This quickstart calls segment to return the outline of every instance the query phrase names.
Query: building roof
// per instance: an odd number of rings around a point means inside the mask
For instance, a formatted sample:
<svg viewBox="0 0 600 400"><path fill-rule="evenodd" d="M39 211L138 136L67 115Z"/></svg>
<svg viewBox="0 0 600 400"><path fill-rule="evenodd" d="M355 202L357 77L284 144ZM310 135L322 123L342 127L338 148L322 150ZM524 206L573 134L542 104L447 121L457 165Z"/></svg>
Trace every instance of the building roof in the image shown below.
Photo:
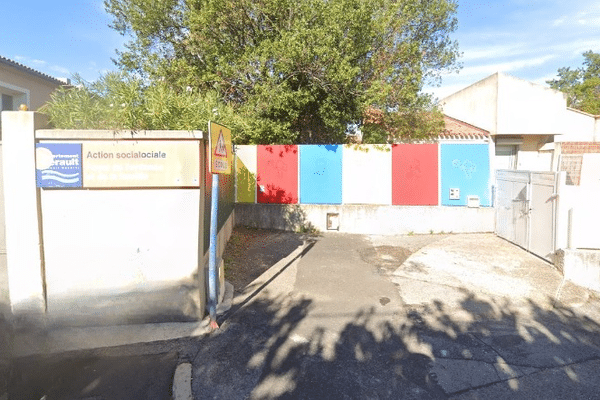
<svg viewBox="0 0 600 400"><path fill-rule="evenodd" d="M4 57L0 55L0 65L2 64L7 65L16 69L43 79L52 83L62 85L68 84L68 82L51 76L35 70L31 68L17 62Z"/></svg>
<svg viewBox="0 0 600 400"><path fill-rule="evenodd" d="M445 128L443 132L439 135L439 139L483 139L490 137L489 131L479 128L475 126L451 117L444 115Z"/></svg>

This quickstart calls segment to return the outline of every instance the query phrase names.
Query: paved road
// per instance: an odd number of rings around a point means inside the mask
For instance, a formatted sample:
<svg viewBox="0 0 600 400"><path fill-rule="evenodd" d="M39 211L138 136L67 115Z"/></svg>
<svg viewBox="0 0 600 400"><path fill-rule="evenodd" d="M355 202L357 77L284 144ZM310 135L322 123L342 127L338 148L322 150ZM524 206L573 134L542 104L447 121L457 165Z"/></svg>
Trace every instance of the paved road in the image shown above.
<svg viewBox="0 0 600 400"><path fill-rule="evenodd" d="M161 383L172 379L176 364L192 363L192 394L196 399L437 399L442 398L465 399L600 399L600 304L595 296L564 282L551 265L490 234L470 235L380 236L325 234L279 262L234 299L233 308L222 318L220 329L204 336L98 350L86 365L106 366L104 373L79 377L74 369L61 379L54 377L54 398L170 398L170 388ZM80 352L51 358L64 363L54 369L68 368L85 354ZM71 397L61 397L60 384L81 389ZM17 372L24 375L35 358L22 359ZM129 377L129 393L121 388L117 376ZM81 388L95 384L103 390L82 392ZM125 371L138 371L137 376Z"/></svg>

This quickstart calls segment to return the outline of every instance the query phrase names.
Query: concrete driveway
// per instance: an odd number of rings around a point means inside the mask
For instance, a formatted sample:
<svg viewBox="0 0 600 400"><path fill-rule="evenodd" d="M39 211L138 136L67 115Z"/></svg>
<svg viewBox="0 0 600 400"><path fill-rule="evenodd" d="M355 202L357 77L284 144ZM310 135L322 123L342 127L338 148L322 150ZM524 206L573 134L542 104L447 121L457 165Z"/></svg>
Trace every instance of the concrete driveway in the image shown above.
<svg viewBox="0 0 600 400"><path fill-rule="evenodd" d="M289 256L248 287L247 295L237 298L232 312L218 332L207 338L193 363L193 392L197 398L238 398L269 399L273 398L340 399L434 398L481 399L496 398L585 399L600 398L598 369L600 365L600 305L594 296L563 281L553 266L491 234L404 236L373 236L326 234Z"/></svg>
<svg viewBox="0 0 600 400"><path fill-rule="evenodd" d="M419 399L442 398L465 399L600 399L600 303L595 296L563 281L553 266L491 234L390 236L324 234L306 242L276 264L233 299L233 307L220 319L221 329L203 335L153 344L141 344L106 349L109 355L124 351L129 356L139 354L178 354L176 361L171 356L162 373L173 377L175 364L191 366L191 397L198 399ZM129 380L130 393L143 393L132 389L149 381L141 378ZM93 398L106 398L98 391ZM154 398L167 398L158 393Z"/></svg>

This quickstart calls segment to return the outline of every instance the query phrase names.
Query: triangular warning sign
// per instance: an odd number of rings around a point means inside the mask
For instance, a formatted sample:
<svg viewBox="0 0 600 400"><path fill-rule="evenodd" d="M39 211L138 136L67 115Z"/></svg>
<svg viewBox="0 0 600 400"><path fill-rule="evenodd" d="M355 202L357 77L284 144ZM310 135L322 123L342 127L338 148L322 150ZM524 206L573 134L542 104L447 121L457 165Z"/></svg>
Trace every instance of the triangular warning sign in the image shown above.
<svg viewBox="0 0 600 400"><path fill-rule="evenodd" d="M227 157L227 150L226 148L224 136L222 130L220 130L219 134L215 148L214 153L215 156L226 157Z"/></svg>

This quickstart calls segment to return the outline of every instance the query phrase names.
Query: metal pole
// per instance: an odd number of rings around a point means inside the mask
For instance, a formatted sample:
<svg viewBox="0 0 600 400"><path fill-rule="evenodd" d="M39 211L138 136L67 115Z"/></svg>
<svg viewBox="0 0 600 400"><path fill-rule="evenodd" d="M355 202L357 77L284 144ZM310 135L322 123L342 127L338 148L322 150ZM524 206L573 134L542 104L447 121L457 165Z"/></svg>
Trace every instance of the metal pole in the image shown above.
<svg viewBox="0 0 600 400"><path fill-rule="evenodd" d="M208 278L209 282L209 312L211 324L211 327L218 328L216 321L217 289L217 273L216 264L217 242L217 226L219 183L219 174L212 174L212 186L210 226L209 257L209 274Z"/></svg>

